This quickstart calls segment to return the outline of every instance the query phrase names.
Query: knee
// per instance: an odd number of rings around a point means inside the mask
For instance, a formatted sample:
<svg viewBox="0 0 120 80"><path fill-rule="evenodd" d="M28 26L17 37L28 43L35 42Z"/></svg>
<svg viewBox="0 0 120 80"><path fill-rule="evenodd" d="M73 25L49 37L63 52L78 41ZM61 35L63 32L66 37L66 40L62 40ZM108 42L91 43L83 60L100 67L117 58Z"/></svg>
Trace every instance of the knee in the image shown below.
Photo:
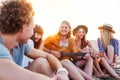
<svg viewBox="0 0 120 80"><path fill-rule="evenodd" d="M34 60L28 67L28 69L33 70L31 71L36 71L42 67L44 63L45 65L47 62L48 61L44 58L38 58Z"/></svg>
<svg viewBox="0 0 120 80"><path fill-rule="evenodd" d="M88 60L88 63L89 61L92 65L93 63L93 58L91 56Z"/></svg>
<svg viewBox="0 0 120 80"><path fill-rule="evenodd" d="M106 61L105 58L102 57L98 60L101 62L105 62Z"/></svg>
<svg viewBox="0 0 120 80"><path fill-rule="evenodd" d="M86 60L92 59L92 58L90 54L86 54L84 58L82 59L88 59Z"/></svg>
<svg viewBox="0 0 120 80"><path fill-rule="evenodd" d="M67 59L65 59L61 61L62 65L65 65L70 64L71 61Z"/></svg>
<svg viewBox="0 0 120 80"><path fill-rule="evenodd" d="M38 58L36 59L35 59L33 63L36 65L40 66L44 63L47 63L47 60L44 58Z"/></svg>
<svg viewBox="0 0 120 80"><path fill-rule="evenodd" d="M89 61L93 62L93 58L91 57L90 56Z"/></svg>
<svg viewBox="0 0 120 80"><path fill-rule="evenodd" d="M106 47L108 48L106 49L110 50L114 50L114 47L111 45L110 45Z"/></svg>

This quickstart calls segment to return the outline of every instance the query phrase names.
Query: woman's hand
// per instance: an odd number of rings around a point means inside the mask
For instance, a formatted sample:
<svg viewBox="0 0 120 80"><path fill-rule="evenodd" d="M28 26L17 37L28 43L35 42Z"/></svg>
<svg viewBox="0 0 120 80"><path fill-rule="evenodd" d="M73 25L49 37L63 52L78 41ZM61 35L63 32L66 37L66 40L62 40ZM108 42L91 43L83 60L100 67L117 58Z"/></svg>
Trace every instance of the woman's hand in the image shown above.
<svg viewBox="0 0 120 80"><path fill-rule="evenodd" d="M83 59L87 60L91 57L90 54L85 54L87 55L83 56Z"/></svg>
<svg viewBox="0 0 120 80"><path fill-rule="evenodd" d="M108 61L108 64L113 68L115 68L116 63L112 63L111 61Z"/></svg>

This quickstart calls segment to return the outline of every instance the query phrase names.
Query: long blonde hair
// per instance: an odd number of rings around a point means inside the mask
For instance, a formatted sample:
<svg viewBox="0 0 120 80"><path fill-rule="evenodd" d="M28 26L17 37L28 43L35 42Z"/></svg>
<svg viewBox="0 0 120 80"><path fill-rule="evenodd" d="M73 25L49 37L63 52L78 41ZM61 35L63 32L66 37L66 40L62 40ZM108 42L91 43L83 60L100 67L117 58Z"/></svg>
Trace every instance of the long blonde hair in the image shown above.
<svg viewBox="0 0 120 80"><path fill-rule="evenodd" d="M108 45L110 45L110 42L112 38L113 40L113 35L111 31L104 29L102 29L101 32L101 40L102 44L106 51Z"/></svg>

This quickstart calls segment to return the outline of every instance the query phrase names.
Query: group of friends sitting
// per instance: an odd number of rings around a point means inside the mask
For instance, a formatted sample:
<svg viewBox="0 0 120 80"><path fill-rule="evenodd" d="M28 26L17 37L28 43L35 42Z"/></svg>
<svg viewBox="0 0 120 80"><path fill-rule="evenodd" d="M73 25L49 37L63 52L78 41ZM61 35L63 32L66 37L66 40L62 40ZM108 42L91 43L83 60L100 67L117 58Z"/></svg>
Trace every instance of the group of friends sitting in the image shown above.
<svg viewBox="0 0 120 80"><path fill-rule="evenodd" d="M89 40L86 40L86 35L88 31L88 30L87 26L83 25L79 25L72 30L69 22L65 20L63 21L62 21L60 25L59 30L56 34L48 36L44 41L42 38L44 32L43 28L39 25L36 25L35 29L34 27L34 33L30 40L32 40L32 47L42 50L48 53L53 55L57 58L59 59L62 64L62 66L68 70L70 79L73 80L93 80L92 76L93 77L94 76L98 78L107 78L110 76L111 76L117 80L119 80L120 78L118 74L114 71L114 67L116 66L117 60L119 56L119 44L118 40L113 37L113 35L115 32L112 25L106 23L103 25L98 27L99 31L100 29L101 34L100 38L97 39L97 43L98 45L99 51L95 50L93 46ZM31 41L28 41L28 44L31 44ZM73 34L74 37L70 36Z"/></svg>
<svg viewBox="0 0 120 80"><path fill-rule="evenodd" d="M71 26L69 22L65 20L60 23L59 29L57 33L53 35L48 36L45 40L42 39L44 31L42 27L41 26L34 23L34 21L33 17L35 13L30 2L28 2L25 0L5 0L1 2L0 11L0 72L1 70L0 76L0 80L94 80L93 75L99 78L107 78L111 76L116 80L120 80L120 76L113 70L116 65L117 60L119 56L119 43L117 39L115 39L113 35L115 32L113 29L112 25L108 24L105 24L97 28L100 30L100 36L97 40L99 51L95 50L93 46L88 39L87 41L86 39L86 35L88 32L88 27L85 25L79 25L77 26L73 29L71 29ZM26 66L22 67L21 67L24 61L24 56L28 56L26 58L31 59L31 60Z"/></svg>

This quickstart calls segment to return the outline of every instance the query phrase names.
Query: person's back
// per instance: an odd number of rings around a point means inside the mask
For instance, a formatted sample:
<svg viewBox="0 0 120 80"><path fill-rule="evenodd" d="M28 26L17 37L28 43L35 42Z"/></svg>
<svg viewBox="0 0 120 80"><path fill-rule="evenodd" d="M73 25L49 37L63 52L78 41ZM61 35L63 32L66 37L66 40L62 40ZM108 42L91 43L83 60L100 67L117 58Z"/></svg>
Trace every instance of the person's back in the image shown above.
<svg viewBox="0 0 120 80"><path fill-rule="evenodd" d="M116 80L120 80L120 78L116 72L115 72L113 68L114 68L119 55L119 44L118 40L113 37L113 34L116 32L113 30L113 26L109 24L105 23L104 25L98 27L98 28L100 31L100 38L97 39L98 46L100 53L101 51L100 55L102 56L100 62L102 63L103 67L105 67L110 75L114 77Z"/></svg>

